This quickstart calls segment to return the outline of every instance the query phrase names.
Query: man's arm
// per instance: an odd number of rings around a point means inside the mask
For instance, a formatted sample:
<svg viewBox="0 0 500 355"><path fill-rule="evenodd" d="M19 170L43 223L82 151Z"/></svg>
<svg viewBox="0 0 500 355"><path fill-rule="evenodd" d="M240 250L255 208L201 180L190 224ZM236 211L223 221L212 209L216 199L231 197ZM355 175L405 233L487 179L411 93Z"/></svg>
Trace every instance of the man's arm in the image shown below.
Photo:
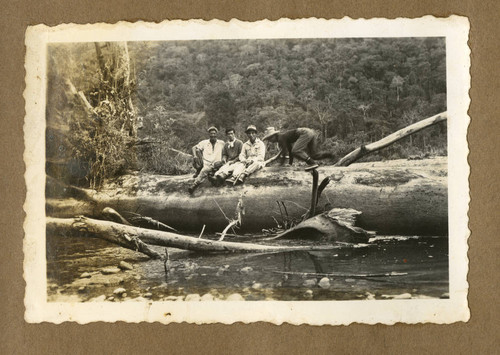
<svg viewBox="0 0 500 355"><path fill-rule="evenodd" d="M227 148L228 147L227 144L225 144L222 151L222 160L225 164L228 160L229 153Z"/></svg>
<svg viewBox="0 0 500 355"><path fill-rule="evenodd" d="M282 135L278 135L278 141L277 139L278 147L281 151L279 159L280 163L280 165L284 165L285 161L286 158L289 157L289 153L291 149L290 149L288 144L284 136Z"/></svg>
<svg viewBox="0 0 500 355"><path fill-rule="evenodd" d="M239 161L243 163L246 163L247 159L246 148L245 150L245 145L243 144L241 152L239 156Z"/></svg>
<svg viewBox="0 0 500 355"><path fill-rule="evenodd" d="M289 158L289 164L292 165L293 163L294 158L292 153L292 149L293 145L292 143L287 142L287 146Z"/></svg>
<svg viewBox="0 0 500 355"><path fill-rule="evenodd" d="M257 153L257 157L253 160L256 161L263 162L265 159L266 146L265 146L264 142L260 141L259 144L258 152Z"/></svg>

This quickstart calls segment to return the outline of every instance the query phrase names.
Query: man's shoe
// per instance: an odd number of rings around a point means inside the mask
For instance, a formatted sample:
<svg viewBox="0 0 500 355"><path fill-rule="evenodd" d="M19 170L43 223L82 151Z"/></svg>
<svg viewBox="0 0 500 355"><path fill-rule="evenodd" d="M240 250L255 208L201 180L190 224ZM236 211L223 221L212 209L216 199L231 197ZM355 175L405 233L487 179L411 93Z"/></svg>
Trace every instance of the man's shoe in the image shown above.
<svg viewBox="0 0 500 355"><path fill-rule="evenodd" d="M215 178L213 175L210 175L208 176L207 177L210 183L214 186L216 186L217 182L216 176Z"/></svg>
<svg viewBox="0 0 500 355"><path fill-rule="evenodd" d="M317 162L313 160L313 159L309 157L305 162L309 165L311 166L316 165L317 165Z"/></svg>
<svg viewBox="0 0 500 355"><path fill-rule="evenodd" d="M216 186L222 186L224 182L225 178L223 176L219 175L218 175L214 178L216 178Z"/></svg>
<svg viewBox="0 0 500 355"><path fill-rule="evenodd" d="M193 194L196 188L196 187L197 186L193 185L189 187L188 190L189 194Z"/></svg>
<svg viewBox="0 0 500 355"><path fill-rule="evenodd" d="M238 178L238 183L244 183L244 182L246 178L246 174L241 174Z"/></svg>

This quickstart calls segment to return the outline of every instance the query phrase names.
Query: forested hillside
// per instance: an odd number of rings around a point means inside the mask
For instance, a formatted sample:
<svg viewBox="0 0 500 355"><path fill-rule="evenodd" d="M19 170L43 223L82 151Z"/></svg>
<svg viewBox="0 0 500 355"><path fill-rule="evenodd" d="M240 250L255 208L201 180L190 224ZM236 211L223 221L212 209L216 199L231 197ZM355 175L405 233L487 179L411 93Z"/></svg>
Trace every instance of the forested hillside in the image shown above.
<svg viewBox="0 0 500 355"><path fill-rule="evenodd" d="M359 146L376 140L411 123L446 110L446 63L444 38L367 38L361 39L302 39L129 42L131 92L137 121L137 137L150 144L129 147L121 140L113 160L121 162L107 174L117 174L122 167L167 174L183 173L190 169L187 160L168 148L189 152L190 147L206 136L206 128L211 125L236 128L239 138L244 138L244 128L252 122L262 131L268 126L283 129L305 126L320 130L323 144L340 156ZM94 107L102 107L107 96L103 94L94 44L60 44L51 47L49 53L49 80L47 121L72 128L62 136L75 136L67 146L69 153L79 155L79 167L91 152L82 152L78 145L88 128L76 127L70 122L83 114L76 103L63 94L60 82L69 77ZM428 154L446 154L446 124L440 124L406 139L368 159L389 159ZM48 156L61 154L54 152L48 141ZM109 109L106 114L113 116L113 109Z"/></svg>

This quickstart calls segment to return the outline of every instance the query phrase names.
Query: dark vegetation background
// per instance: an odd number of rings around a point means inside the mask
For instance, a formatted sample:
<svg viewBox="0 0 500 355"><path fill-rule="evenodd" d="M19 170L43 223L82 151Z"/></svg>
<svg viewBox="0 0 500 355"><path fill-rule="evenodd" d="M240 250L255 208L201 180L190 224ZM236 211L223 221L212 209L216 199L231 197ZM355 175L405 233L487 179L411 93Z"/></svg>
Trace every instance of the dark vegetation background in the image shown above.
<svg viewBox="0 0 500 355"><path fill-rule="evenodd" d="M51 44L48 55L47 142L47 170L49 174L69 181L98 188L106 178L132 170L165 174L180 174L192 171L189 158L169 148L189 153L191 147L206 136L206 128L213 124L220 128L234 127L240 139L245 139L244 128L249 124L255 124L261 132L269 125L281 130L303 126L314 128L321 132L323 147L334 151L339 158L361 145L375 141L407 125L446 110L446 63L445 42L443 38L365 38L361 39L301 39L128 42L128 53L130 60L130 94L121 93L119 86L109 84L100 72L94 43ZM364 159L375 160L446 155L446 124L440 124L405 139ZM96 112L92 120L73 95L69 95L65 82L68 78L83 93ZM133 130L123 129L125 120L131 118L135 120ZM127 94L133 100L133 112L124 104ZM108 66L116 65L116 55L108 54Z"/></svg>

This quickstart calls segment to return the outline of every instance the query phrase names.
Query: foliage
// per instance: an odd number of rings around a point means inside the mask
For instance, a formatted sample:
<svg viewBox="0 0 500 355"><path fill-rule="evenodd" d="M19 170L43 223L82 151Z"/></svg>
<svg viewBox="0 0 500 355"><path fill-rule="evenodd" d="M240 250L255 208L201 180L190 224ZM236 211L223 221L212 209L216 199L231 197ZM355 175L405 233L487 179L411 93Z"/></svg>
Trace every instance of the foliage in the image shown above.
<svg viewBox="0 0 500 355"><path fill-rule="evenodd" d="M138 73L137 99L139 110L145 113L158 106L163 107L166 112L175 112L184 125L190 121L190 132L176 137L194 144L193 136L204 137L206 126L213 124L222 129L233 125L241 138L247 124L255 124L261 132L268 126L284 129L305 126L321 130L324 142L335 141L340 154L356 144L368 144L407 125L407 118L411 116L414 122L446 110L446 86L445 43L443 38L382 38L378 39L321 39L178 41L156 43L149 48L152 56L147 61L135 60ZM446 133L441 128L436 135L425 131L405 140L401 152L397 154L381 151L379 157L406 156L411 152L422 154L432 150L446 154ZM131 56L143 51L144 43L129 43ZM187 117L196 113L205 115L196 123Z"/></svg>
<svg viewBox="0 0 500 355"><path fill-rule="evenodd" d="M169 174L183 173L190 170L188 159L172 152L171 148L189 153L192 146L207 136L206 127L214 124L222 131L228 127L235 127L239 139L244 139L244 129L249 124L255 124L261 133L268 125L283 130L302 126L314 128L321 132L323 148L333 150L338 157L361 145L375 141L409 124L446 110L446 55L444 38L383 38L295 39L135 42L128 43L131 82L129 91L120 86L107 86L111 82L102 76L94 44L58 44L49 49L49 81L47 119L51 126L72 126L63 136L69 144L65 154L76 156L90 170L87 179L97 173L100 179L117 173L123 168L137 168L147 171ZM446 124L441 124L405 139L397 144L364 159L390 159L429 154L446 154ZM87 118L74 100L63 93L65 78L70 79L98 111L102 126ZM126 144L130 139L151 141L155 143L134 147ZM138 130L123 128L123 123L137 120ZM62 155L48 141L47 151L55 156ZM100 163L99 150L104 150L107 167Z"/></svg>
<svg viewBox="0 0 500 355"><path fill-rule="evenodd" d="M66 138L64 142L66 146L62 151L66 152L66 160L78 166L79 177L85 177L89 186L95 189L100 188L105 178L119 174L123 169L134 167L136 155L130 148L131 136L135 136L135 112L130 97L132 84L129 79L128 53L118 44L109 44L103 49L98 43L89 45L82 44L74 47L68 47L64 45L54 45L50 48L49 75L49 92L47 116L49 137L63 131ZM84 99L79 99L68 90L73 85L83 92ZM101 56L96 60L95 53L92 57L93 46ZM49 140L47 152L51 151ZM78 66L83 71L78 71ZM86 106L83 100L87 101Z"/></svg>

